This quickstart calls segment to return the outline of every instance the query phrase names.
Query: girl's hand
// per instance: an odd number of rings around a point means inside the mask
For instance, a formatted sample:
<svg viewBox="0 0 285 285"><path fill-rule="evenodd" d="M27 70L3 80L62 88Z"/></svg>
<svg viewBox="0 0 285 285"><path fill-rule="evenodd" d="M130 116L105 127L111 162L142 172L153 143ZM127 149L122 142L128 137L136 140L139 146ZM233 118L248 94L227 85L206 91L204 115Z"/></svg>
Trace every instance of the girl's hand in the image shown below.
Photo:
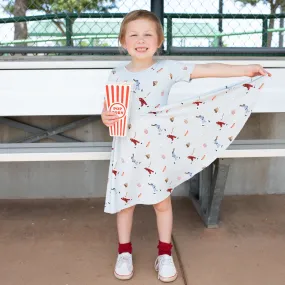
<svg viewBox="0 0 285 285"><path fill-rule="evenodd" d="M245 66L245 76L254 77L254 76L267 75L271 77L272 75L272 74L265 70L261 65L257 64L253 64Z"/></svg>
<svg viewBox="0 0 285 285"><path fill-rule="evenodd" d="M102 111L101 117L104 124L108 127L112 126L115 123L119 120L119 116L116 113L108 111L107 110L106 102L104 100L104 107Z"/></svg>

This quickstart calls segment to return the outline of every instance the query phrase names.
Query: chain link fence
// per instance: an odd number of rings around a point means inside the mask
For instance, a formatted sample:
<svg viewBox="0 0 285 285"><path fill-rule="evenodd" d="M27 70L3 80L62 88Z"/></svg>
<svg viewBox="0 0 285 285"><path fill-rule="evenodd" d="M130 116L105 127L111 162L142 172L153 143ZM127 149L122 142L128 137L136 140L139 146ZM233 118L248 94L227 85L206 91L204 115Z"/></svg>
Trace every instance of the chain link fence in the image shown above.
<svg viewBox="0 0 285 285"><path fill-rule="evenodd" d="M84 49L85 48L100 48L100 52L112 48L117 48L120 25L125 14L136 9L142 9L151 10L151 6L155 0L139 0L135 2L131 0L6 0L0 0L0 51L4 46L6 51L15 47L31 48L48 47L58 48L69 47ZM165 53L171 54L172 48L233 48L237 47L248 48L284 48L284 36L285 0L170 0L163 0L164 14L163 20L165 37L164 48Z"/></svg>

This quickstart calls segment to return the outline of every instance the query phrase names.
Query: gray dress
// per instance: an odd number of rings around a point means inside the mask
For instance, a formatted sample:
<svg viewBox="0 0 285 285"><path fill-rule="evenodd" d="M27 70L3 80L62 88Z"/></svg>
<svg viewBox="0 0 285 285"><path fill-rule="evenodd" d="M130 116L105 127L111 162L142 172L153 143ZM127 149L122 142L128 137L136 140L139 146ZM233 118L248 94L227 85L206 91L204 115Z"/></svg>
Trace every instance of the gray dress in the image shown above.
<svg viewBox="0 0 285 285"><path fill-rule="evenodd" d="M167 198L172 192L176 186L189 179L211 163L225 150L238 134L250 115L253 106L257 100L259 92L263 85L264 77L249 78L245 81L229 86L224 86L217 90L173 104L167 103L170 90L174 83L181 81L190 82L192 72L195 65L172 60L160 60L147 69L139 72L130 72L123 66L113 69L107 83L117 82L115 83L127 82L132 84L128 129L126 137L114 137L113 139L104 212L109 213L116 213L124 209L137 204L156 204Z"/></svg>

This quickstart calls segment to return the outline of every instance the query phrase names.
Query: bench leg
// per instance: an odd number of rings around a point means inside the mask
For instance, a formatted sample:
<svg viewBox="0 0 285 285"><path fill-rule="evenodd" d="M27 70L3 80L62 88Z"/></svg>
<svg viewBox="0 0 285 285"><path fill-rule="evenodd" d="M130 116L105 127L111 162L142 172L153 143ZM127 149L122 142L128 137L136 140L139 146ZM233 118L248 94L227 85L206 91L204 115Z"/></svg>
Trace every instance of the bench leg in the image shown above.
<svg viewBox="0 0 285 285"><path fill-rule="evenodd" d="M224 195L225 186L230 164L231 164L232 159L216 159L213 163L190 179L190 190L189 194L192 201L198 213L202 219L205 224L207 228L217 228L218 226L220 210L221 203Z"/></svg>

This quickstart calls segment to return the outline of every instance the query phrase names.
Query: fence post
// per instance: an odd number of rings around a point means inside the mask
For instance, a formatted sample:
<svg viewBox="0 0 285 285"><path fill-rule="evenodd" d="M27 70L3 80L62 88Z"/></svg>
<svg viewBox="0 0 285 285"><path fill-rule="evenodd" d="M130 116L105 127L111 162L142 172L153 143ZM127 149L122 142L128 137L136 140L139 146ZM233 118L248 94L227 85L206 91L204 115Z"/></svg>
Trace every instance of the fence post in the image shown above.
<svg viewBox="0 0 285 285"><path fill-rule="evenodd" d="M223 31L223 18L219 18L218 26L219 32L220 33L224 32ZM219 0L219 14L223 15L223 12L224 0ZM221 35L219 38L218 36L218 46L221 47L223 46L223 43Z"/></svg>
<svg viewBox="0 0 285 285"><path fill-rule="evenodd" d="M163 28L163 32L164 30L164 0L151 0L151 12L153 12L159 18ZM159 54L164 54L164 45L162 42L161 48L159 50Z"/></svg>
<svg viewBox="0 0 285 285"><path fill-rule="evenodd" d="M169 16L167 18L167 54L170 55L170 50L172 46L173 43L172 38L173 40L172 35L172 31L173 25L172 18L173 17Z"/></svg>
<svg viewBox="0 0 285 285"><path fill-rule="evenodd" d="M72 23L71 19L68 15L67 13L66 16L66 46L72 46Z"/></svg>
<svg viewBox="0 0 285 285"><path fill-rule="evenodd" d="M268 20L266 16L262 21L263 21L262 36L262 47L267 47L268 39Z"/></svg>

